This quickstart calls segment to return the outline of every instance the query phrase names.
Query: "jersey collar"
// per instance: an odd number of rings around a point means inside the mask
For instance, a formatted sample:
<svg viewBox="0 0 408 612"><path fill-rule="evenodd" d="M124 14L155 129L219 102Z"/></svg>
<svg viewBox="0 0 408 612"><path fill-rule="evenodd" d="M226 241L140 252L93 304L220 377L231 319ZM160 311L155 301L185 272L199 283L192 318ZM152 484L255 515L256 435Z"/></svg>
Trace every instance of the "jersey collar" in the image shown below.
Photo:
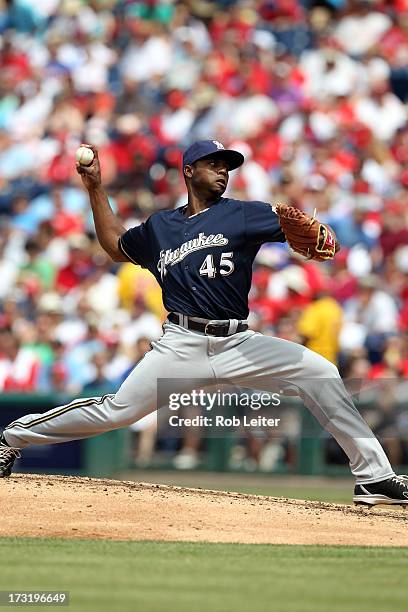
<svg viewBox="0 0 408 612"><path fill-rule="evenodd" d="M178 209L182 215L185 220L188 220L193 218L211 209L221 201L222 197L221 195L221 197L208 207L188 217L185 216L185 213L187 210L188 203L182 206Z"/></svg>

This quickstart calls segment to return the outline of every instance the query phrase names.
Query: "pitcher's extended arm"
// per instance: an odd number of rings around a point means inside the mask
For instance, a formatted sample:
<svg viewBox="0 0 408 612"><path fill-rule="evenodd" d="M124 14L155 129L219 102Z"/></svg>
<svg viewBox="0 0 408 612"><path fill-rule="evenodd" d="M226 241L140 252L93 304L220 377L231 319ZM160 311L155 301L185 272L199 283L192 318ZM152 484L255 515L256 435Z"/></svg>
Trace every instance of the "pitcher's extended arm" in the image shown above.
<svg viewBox="0 0 408 612"><path fill-rule="evenodd" d="M82 145L91 148L94 154L94 158L91 165L85 166L77 163L76 167L78 172L81 176L83 183L88 192L94 220L95 228L98 240L101 246L114 261L128 261L127 257L118 249L118 239L126 230L111 209L108 198L101 182L101 172L97 149L91 145Z"/></svg>

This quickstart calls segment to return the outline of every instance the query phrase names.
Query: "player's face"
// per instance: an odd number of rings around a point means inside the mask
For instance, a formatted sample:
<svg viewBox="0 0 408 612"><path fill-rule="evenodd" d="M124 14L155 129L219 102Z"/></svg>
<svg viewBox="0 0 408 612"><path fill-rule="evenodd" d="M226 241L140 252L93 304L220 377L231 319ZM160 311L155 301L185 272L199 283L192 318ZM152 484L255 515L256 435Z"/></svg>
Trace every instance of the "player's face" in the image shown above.
<svg viewBox="0 0 408 612"><path fill-rule="evenodd" d="M229 174L229 166L226 160L219 155L202 159L195 162L191 178L194 185L200 189L204 189L215 196L220 196L225 192L228 182Z"/></svg>

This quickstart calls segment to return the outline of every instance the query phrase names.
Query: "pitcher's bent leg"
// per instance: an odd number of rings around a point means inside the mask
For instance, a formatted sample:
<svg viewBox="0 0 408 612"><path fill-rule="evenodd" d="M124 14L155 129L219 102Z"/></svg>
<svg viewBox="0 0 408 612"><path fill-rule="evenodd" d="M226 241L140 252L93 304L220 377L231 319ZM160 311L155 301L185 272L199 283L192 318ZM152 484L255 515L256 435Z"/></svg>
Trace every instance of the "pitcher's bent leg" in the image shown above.
<svg viewBox="0 0 408 612"><path fill-rule="evenodd" d="M357 484L367 484L384 480L392 476L394 472L382 447L377 439L354 405L351 397L347 391L337 369L331 362L319 364L325 376L323 380L307 380L304 384L300 383L299 387L303 392L301 394L306 406L324 428L331 433L348 457L351 470L356 479ZM332 378L328 378L329 370L328 364L332 370Z"/></svg>
<svg viewBox="0 0 408 612"><path fill-rule="evenodd" d="M301 345L284 340L255 333L243 342L227 351L228 355L221 353L215 356L213 363L217 376L231 380L236 384L260 390L276 390L277 381L286 383L298 389L307 407L323 427L330 432L348 456L351 470L356 479L357 484L377 482L389 478L394 472L383 449L373 433L355 407L335 366L323 357Z"/></svg>

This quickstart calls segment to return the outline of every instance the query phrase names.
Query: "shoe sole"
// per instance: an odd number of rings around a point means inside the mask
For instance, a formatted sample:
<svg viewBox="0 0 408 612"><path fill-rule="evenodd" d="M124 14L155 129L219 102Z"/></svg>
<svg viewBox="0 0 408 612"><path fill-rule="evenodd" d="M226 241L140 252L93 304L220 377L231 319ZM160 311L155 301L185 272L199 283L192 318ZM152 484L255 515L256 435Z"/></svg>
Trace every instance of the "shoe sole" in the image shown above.
<svg viewBox="0 0 408 612"><path fill-rule="evenodd" d="M408 499L404 500L405 499L396 499L390 498L384 495L358 495L353 497L353 500L356 505L367 505L372 506L382 504L391 505L395 505L408 506Z"/></svg>
<svg viewBox="0 0 408 612"><path fill-rule="evenodd" d="M10 476L11 474L11 468L5 471L0 473L0 478L6 478Z"/></svg>

